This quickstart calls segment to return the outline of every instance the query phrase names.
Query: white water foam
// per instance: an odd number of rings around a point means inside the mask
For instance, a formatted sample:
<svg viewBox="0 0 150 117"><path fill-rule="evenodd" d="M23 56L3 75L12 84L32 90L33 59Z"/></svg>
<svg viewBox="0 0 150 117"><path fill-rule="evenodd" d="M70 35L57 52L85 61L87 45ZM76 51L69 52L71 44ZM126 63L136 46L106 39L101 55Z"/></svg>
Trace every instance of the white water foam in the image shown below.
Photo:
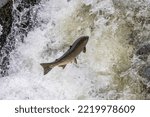
<svg viewBox="0 0 150 117"><path fill-rule="evenodd" d="M2 34L2 30L3 30L2 26L0 24L0 36Z"/></svg>

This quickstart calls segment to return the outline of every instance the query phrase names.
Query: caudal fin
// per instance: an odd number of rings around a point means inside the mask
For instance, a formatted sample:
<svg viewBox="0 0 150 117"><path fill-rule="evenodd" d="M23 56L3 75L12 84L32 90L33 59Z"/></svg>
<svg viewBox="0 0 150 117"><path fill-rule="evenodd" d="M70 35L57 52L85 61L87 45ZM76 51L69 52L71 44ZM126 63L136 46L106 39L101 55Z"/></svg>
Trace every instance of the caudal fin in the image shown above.
<svg viewBox="0 0 150 117"><path fill-rule="evenodd" d="M44 75L48 73L52 68L48 66L50 65L47 63L42 63L40 65L43 67L44 71Z"/></svg>

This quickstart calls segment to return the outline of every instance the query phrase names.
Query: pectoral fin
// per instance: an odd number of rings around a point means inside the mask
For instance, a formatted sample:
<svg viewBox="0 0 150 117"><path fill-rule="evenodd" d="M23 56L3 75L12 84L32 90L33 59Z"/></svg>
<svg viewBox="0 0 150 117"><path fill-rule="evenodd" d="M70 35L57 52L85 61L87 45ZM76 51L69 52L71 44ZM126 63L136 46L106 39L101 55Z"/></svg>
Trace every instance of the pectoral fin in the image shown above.
<svg viewBox="0 0 150 117"><path fill-rule="evenodd" d="M77 65L77 59L75 57L74 61Z"/></svg>
<svg viewBox="0 0 150 117"><path fill-rule="evenodd" d="M67 66L66 65L62 65L58 67L62 67L63 69Z"/></svg>
<svg viewBox="0 0 150 117"><path fill-rule="evenodd" d="M84 47L83 51L85 54L86 50L86 47Z"/></svg>

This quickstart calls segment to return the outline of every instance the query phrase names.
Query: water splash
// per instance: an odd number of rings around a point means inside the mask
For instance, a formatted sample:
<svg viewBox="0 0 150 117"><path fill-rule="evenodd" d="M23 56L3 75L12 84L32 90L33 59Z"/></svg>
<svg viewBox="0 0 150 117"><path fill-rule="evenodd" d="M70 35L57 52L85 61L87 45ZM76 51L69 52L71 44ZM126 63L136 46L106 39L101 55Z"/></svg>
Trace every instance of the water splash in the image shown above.
<svg viewBox="0 0 150 117"><path fill-rule="evenodd" d="M0 36L2 34L2 30L3 30L2 26L0 24Z"/></svg>

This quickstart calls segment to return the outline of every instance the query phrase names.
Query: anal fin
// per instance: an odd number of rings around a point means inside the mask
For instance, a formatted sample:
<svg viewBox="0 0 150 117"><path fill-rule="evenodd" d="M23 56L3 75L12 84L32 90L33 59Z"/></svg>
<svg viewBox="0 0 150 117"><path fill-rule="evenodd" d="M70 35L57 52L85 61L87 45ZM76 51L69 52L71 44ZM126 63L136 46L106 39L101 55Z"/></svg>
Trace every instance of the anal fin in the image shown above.
<svg viewBox="0 0 150 117"><path fill-rule="evenodd" d="M77 59L75 57L74 61L77 65Z"/></svg>

